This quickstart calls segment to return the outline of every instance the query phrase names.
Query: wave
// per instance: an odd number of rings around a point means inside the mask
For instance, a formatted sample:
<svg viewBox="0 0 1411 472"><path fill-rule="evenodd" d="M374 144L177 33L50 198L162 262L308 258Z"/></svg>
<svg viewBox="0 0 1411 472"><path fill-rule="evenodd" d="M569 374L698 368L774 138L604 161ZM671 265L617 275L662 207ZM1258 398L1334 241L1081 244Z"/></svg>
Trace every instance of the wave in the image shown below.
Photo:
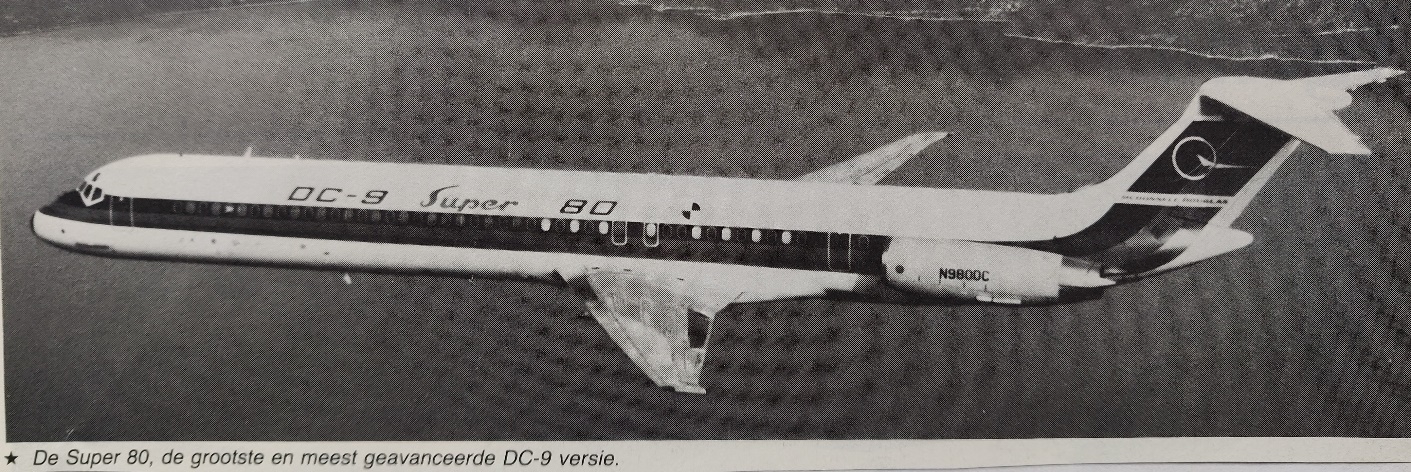
<svg viewBox="0 0 1411 472"><path fill-rule="evenodd" d="M1370 61L1343 59L1320 59L1285 56L1271 53L1258 55L1229 55L1197 51L1192 49L1166 45L1138 44L1107 44L1096 42L1091 42L1063 40L1018 34L1007 33L1003 36L1014 38L1037 41L1048 43L1070 45L1083 47L1118 50L1127 49L1138 49L1177 52L1210 59L1233 61L1265 61L1272 60L1331 65L1377 65L1377 62Z"/></svg>
<svg viewBox="0 0 1411 472"><path fill-rule="evenodd" d="M319 0L270 0L266 1L259 1L247 3L234 3L232 4L199 9L174 11L157 13L150 16L164 16L179 15L191 13L196 13L220 11L236 9L259 7L265 7L297 4L313 2Z"/></svg>
<svg viewBox="0 0 1411 472"><path fill-rule="evenodd" d="M967 14L962 12L933 10L873 11L856 11L821 8L783 8L764 10L723 12L714 7L698 6L668 5L662 2L651 2L636 0L623 0L618 3L625 6L646 6L657 12L674 11L696 13L715 20L731 20L752 17L788 14L816 14L858 16L908 20L951 21L1007 22L1000 12L983 12L979 14Z"/></svg>
<svg viewBox="0 0 1411 472"><path fill-rule="evenodd" d="M1323 31L1308 33L1280 34L1273 34L1272 37L1297 37L1320 36L1326 36L1355 33L1362 33L1388 31L1393 31L1401 29L1401 25L1392 25L1383 27L1349 27Z"/></svg>
<svg viewBox="0 0 1411 472"><path fill-rule="evenodd" d="M972 21L1007 22L1007 19L990 17L961 15L924 10L900 12L862 12L828 9L822 9L801 8L799 9L789 9L719 13L714 13L706 15L712 19L727 20L756 16L805 13L858 16L908 20L947 21Z"/></svg>

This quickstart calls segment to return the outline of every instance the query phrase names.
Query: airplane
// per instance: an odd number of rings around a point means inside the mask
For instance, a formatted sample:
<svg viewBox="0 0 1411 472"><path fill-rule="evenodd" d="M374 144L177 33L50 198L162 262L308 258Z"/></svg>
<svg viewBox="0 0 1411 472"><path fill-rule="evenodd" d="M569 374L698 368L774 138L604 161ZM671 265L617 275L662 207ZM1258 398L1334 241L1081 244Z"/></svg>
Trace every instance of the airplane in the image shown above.
<svg viewBox="0 0 1411 472"><path fill-rule="evenodd" d="M521 278L568 286L584 297L586 310L656 386L702 394L701 373L714 316L728 305L808 297L863 298L898 303L979 303L1037 305L1092 300L1107 288L1185 267L1248 246L1254 236L1229 227L1301 141L1332 154L1366 155L1372 153L1333 112L1352 103L1351 90L1403 74L1403 70L1378 69L1289 80L1239 76L1207 80L1174 124L1110 179L1065 193L1045 194L875 185L947 133L922 132L793 180L780 180L261 157L153 153L114 161L89 173L79 186L33 214L32 230L43 241L70 251L110 257L312 268L346 272L428 273L464 277Z"/></svg>

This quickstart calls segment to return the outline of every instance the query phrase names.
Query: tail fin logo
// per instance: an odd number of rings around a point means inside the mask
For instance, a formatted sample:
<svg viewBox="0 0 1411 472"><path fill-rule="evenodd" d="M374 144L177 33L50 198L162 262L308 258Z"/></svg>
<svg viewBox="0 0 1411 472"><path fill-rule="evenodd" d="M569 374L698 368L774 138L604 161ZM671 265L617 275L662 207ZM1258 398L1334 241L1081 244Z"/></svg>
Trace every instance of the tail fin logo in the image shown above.
<svg viewBox="0 0 1411 472"><path fill-rule="evenodd" d="M1182 178L1192 181L1199 181L1208 176L1218 166L1218 156L1214 147L1204 138L1197 136L1190 136L1178 142L1171 152L1171 161L1176 171Z"/></svg>

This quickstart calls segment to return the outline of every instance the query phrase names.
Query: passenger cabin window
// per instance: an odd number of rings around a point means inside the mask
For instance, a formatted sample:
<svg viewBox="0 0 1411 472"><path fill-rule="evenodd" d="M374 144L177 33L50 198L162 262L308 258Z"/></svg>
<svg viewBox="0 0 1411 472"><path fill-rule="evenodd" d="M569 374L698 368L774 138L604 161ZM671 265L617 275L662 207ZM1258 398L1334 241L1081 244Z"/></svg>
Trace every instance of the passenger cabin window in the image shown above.
<svg viewBox="0 0 1411 472"><path fill-rule="evenodd" d="M732 229L727 227L721 229L721 239L725 241L730 241L732 236Z"/></svg>
<svg viewBox="0 0 1411 472"><path fill-rule="evenodd" d="M610 223L606 221L601 221L603 222L599 222L598 229L599 234L606 235L609 231Z"/></svg>
<svg viewBox="0 0 1411 472"><path fill-rule="evenodd" d="M787 231L780 232L780 243L787 245L792 242L792 236L791 232Z"/></svg>
<svg viewBox="0 0 1411 472"><path fill-rule="evenodd" d="M762 231L758 229L754 229L751 233L751 242L758 243L763 239L763 235Z"/></svg>
<svg viewBox="0 0 1411 472"><path fill-rule="evenodd" d="M581 228L581 224L580 220L571 220L569 224L569 228L570 232L574 233L578 233Z"/></svg>
<svg viewBox="0 0 1411 472"><path fill-rule="evenodd" d="M692 238L698 240L702 238L703 234L703 229L699 226L692 226L690 232Z"/></svg>

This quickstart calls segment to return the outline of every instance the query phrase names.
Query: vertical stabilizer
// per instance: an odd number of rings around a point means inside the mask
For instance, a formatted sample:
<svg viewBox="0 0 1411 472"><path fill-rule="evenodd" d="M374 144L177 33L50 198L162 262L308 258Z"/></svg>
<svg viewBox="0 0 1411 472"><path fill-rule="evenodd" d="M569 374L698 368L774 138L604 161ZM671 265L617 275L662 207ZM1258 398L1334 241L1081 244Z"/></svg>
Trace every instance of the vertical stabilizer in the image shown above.
<svg viewBox="0 0 1411 472"><path fill-rule="evenodd" d="M1402 71L1383 68L1357 72L1290 80L1249 77L1219 77L1205 83L1178 120L1121 172L1097 186L1100 194L1114 197L1113 206L1095 225L1053 243L1066 255L1082 256L1105 265L1116 273L1137 274L1165 267L1198 241L1214 241L1200 236L1206 226L1228 228L1302 141L1332 154L1370 155L1371 151L1334 113L1352 103L1351 89L1400 75Z"/></svg>

